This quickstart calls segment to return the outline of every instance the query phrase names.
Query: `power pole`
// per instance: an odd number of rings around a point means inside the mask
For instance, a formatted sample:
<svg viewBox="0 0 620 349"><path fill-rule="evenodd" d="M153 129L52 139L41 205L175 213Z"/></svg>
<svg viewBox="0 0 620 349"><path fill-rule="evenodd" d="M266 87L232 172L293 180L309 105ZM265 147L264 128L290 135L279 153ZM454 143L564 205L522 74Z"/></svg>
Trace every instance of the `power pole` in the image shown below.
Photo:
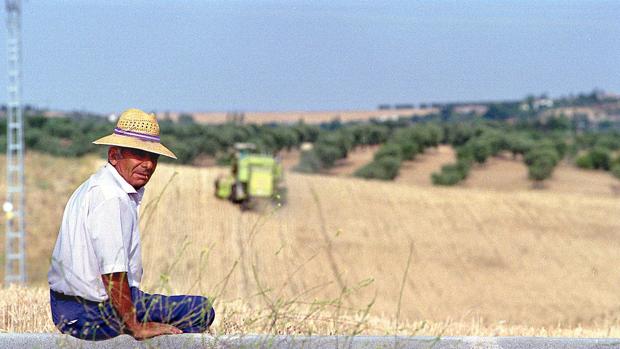
<svg viewBox="0 0 620 349"><path fill-rule="evenodd" d="M5 276L5 285L16 283L24 284L26 280L25 261L25 230L24 213L25 209L24 176L24 132L21 102L21 4L21 0L6 0L7 21L8 89L7 114L7 196L6 201L3 205L3 209L6 215Z"/></svg>

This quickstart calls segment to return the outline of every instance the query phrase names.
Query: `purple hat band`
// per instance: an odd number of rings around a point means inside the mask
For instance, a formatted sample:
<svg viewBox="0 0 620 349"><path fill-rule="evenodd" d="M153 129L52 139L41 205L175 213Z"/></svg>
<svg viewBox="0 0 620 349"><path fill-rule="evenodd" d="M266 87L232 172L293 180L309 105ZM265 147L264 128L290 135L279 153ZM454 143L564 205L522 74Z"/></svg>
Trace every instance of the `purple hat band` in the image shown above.
<svg viewBox="0 0 620 349"><path fill-rule="evenodd" d="M119 129L121 128L115 128L114 130L114 134L115 134L132 137L147 141L160 142L160 137L137 132L130 131Z"/></svg>

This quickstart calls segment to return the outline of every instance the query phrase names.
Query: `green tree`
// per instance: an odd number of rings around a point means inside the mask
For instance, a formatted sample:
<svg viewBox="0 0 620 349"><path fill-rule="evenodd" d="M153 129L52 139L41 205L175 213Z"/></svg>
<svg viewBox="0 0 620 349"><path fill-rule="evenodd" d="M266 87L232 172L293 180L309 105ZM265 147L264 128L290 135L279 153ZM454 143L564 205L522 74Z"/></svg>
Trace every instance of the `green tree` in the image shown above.
<svg viewBox="0 0 620 349"><path fill-rule="evenodd" d="M525 156L525 162L528 166L528 177L533 180L536 186L542 185L542 181L550 178L556 165L559 162L560 158L555 147L553 147L546 145L548 146L541 146L531 149Z"/></svg>
<svg viewBox="0 0 620 349"><path fill-rule="evenodd" d="M547 121L546 125L548 129L553 130L559 130L564 131L569 130L572 128L572 124L570 119L568 119L565 115L561 115L558 117L553 117L547 120Z"/></svg>
<svg viewBox="0 0 620 349"><path fill-rule="evenodd" d="M536 146L525 154L524 160L526 165L530 166L536 162L540 161L553 164L554 166L559 162L560 158L555 148L547 146Z"/></svg>
<svg viewBox="0 0 620 349"><path fill-rule="evenodd" d="M178 123L184 125L191 125L195 124L194 118L192 114L186 113L181 113L178 118Z"/></svg>
<svg viewBox="0 0 620 349"><path fill-rule="evenodd" d="M536 161L528 167L528 177L536 182L541 182L551 177L554 167L553 163L546 160L541 161Z"/></svg>
<svg viewBox="0 0 620 349"><path fill-rule="evenodd" d="M601 147L594 147L589 153L592 163L593 169L599 169L608 170L610 169L611 157L609 150Z"/></svg>
<svg viewBox="0 0 620 349"><path fill-rule="evenodd" d="M336 161L342 157L342 151L337 147L328 143L316 143L314 149L317 156L321 163L321 168L329 168L334 166Z"/></svg>
<svg viewBox="0 0 620 349"><path fill-rule="evenodd" d="M524 135L520 134L511 134L506 137L507 147L512 153L514 158L518 155L522 155L529 151L533 146L533 141Z"/></svg>
<svg viewBox="0 0 620 349"><path fill-rule="evenodd" d="M619 179L620 179L620 164L617 163L612 166L610 171L613 176Z"/></svg>
<svg viewBox="0 0 620 349"><path fill-rule="evenodd" d="M398 144L392 143L387 143L382 146L379 149L374 155L374 159L375 161L380 159L384 157L391 157L399 159L399 162L402 158L402 152L401 148Z"/></svg>
<svg viewBox="0 0 620 349"><path fill-rule="evenodd" d="M421 152L420 146L416 143L412 141L408 142L398 143L402 153L402 156L403 160L413 160L417 154Z"/></svg>
<svg viewBox="0 0 620 349"><path fill-rule="evenodd" d="M357 170L354 174L354 176L370 179L391 180L397 177L400 168L401 162L399 158L391 156L385 156L373 161Z"/></svg>
<svg viewBox="0 0 620 349"><path fill-rule="evenodd" d="M576 166L580 168L587 169L594 169L594 165L592 161L592 158L588 152L577 157L575 161Z"/></svg>
<svg viewBox="0 0 620 349"><path fill-rule="evenodd" d="M476 139L471 144L472 153L474 157L475 161L481 164L486 162L487 158L492 154L492 148L490 143L486 140Z"/></svg>
<svg viewBox="0 0 620 349"><path fill-rule="evenodd" d="M484 115L483 117L487 119L494 120L503 120L507 119L512 116L511 113L511 109L505 105L501 103L495 103L490 105L487 111Z"/></svg>
<svg viewBox="0 0 620 349"><path fill-rule="evenodd" d="M458 173L453 171L445 172L432 173L431 178L433 185L451 186L455 185L461 181L461 177Z"/></svg>

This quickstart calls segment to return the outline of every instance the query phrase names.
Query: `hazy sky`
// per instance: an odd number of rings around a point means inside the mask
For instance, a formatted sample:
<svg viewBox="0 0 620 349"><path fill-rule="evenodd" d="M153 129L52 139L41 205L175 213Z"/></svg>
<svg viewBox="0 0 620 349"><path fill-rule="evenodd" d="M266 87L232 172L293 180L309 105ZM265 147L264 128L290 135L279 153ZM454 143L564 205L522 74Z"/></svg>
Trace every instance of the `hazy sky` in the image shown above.
<svg viewBox="0 0 620 349"><path fill-rule="evenodd" d="M203 1L60 1L26 0L23 6L23 93L25 102L51 108L115 112L134 106L150 110L213 111L367 109L382 103L415 103L437 101L512 99L545 92L554 96L600 88L620 93L620 1L411 1L395 2L301 1L259 2ZM0 67L0 102L6 102L6 29L3 25Z"/></svg>

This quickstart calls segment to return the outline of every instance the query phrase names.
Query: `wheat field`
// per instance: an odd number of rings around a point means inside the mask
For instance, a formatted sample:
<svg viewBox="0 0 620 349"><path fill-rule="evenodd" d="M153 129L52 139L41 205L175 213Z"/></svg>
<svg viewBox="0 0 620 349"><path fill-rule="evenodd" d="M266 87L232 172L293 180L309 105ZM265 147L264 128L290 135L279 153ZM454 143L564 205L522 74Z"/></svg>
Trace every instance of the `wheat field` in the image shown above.
<svg viewBox="0 0 620 349"><path fill-rule="evenodd" d="M144 227L145 284L154 288L163 278L172 291L185 292L195 289L213 292L213 284L225 279L236 264L220 297L231 299L254 297L264 289L270 289L269 296L287 298L302 295L305 299L338 297L343 289L350 289L348 308L362 307L374 300L372 314L395 315L409 250L413 253L402 296L400 314L407 319L440 321L450 318L482 317L491 321L507 321L511 323L546 326L560 323L574 326L604 318L619 303L615 287L620 277L609 268L620 262L619 237L620 219L616 214L620 208L620 200L608 198L525 192L505 193L463 189L424 188L368 181L289 174L287 181L289 195L287 204L271 213L241 213L237 207L213 199L212 182L217 171L163 166L151 185L151 194L159 193L170 180L170 185ZM166 249L157 248L166 240Z"/></svg>
<svg viewBox="0 0 620 349"><path fill-rule="evenodd" d="M275 333L333 333L461 335L548 335L601 337L620 335L620 307L616 287L620 279L614 268L620 261L620 200L612 196L539 190L491 191L469 187L441 188L410 184L286 173L287 199L281 207L275 206L252 212L241 212L238 207L213 197L213 181L225 168L199 168L160 164L148 187L141 211L144 269L143 287L148 291L200 293L214 297L218 317L213 329L218 333L260 332ZM104 161L94 158L68 161L31 153L28 160L29 178L29 234L29 269L33 287L3 289L0 305L0 331L36 332L53 331L52 323L34 319L46 310L45 272L64 204L74 188ZM24 304L11 299L33 298L34 308L25 311Z"/></svg>

